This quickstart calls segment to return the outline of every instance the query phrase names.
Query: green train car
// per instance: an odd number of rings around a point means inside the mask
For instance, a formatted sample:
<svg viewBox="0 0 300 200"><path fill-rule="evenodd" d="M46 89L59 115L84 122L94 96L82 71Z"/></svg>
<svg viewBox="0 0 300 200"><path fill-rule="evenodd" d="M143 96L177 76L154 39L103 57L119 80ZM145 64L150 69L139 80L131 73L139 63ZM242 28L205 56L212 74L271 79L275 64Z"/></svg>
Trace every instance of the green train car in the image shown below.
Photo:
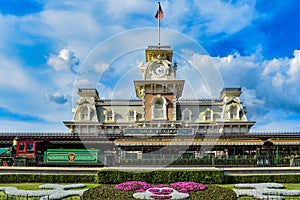
<svg viewBox="0 0 300 200"><path fill-rule="evenodd" d="M9 166L13 164L13 158L11 157L10 148L0 148L0 166Z"/></svg>
<svg viewBox="0 0 300 200"><path fill-rule="evenodd" d="M49 165L53 166L58 165L65 165L69 166L74 165L82 166L84 165L88 166L93 165L103 165L104 158L103 157L103 152L99 150L95 149L48 149L44 151L44 153L43 164L48 166Z"/></svg>

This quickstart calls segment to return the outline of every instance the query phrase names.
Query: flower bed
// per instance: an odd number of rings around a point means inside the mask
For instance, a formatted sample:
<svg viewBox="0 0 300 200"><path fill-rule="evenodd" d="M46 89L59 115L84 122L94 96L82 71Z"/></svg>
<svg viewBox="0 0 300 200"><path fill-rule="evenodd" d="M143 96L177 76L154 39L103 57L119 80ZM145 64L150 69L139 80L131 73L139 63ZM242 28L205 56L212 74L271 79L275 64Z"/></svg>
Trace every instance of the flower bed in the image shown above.
<svg viewBox="0 0 300 200"><path fill-rule="evenodd" d="M92 188L85 192L84 193L82 198L85 200L117 200L115 199L122 200L134 200L133 194L138 192L139 191L121 190L116 190L115 188L116 184L100 184L99 186ZM206 185L206 189L201 191L189 191L189 196L187 200L236 200L237 198L236 193L231 189L214 185ZM166 188L171 186L167 184L161 184L157 185L153 184L152 183L151 188L159 187L160 188L161 188L165 187ZM160 191L164 193L164 190Z"/></svg>
<svg viewBox="0 0 300 200"><path fill-rule="evenodd" d="M199 183L193 182L177 182L169 185L167 184L154 185L152 186L148 183L140 181L128 181L123 183L115 185L114 189L119 190L130 191L134 191L136 192L132 195L136 199L184 199L188 197L189 197L189 191L202 191L208 188L204 185Z"/></svg>

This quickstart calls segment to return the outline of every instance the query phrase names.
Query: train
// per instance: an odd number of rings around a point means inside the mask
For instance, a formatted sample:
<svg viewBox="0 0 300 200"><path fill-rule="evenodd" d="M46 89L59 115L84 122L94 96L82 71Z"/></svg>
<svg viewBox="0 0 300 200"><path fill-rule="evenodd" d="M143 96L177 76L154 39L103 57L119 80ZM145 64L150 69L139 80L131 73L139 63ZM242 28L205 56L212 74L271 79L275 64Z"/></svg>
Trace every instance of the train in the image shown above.
<svg viewBox="0 0 300 200"><path fill-rule="evenodd" d="M131 143L128 137L125 144L124 139L102 141L98 138L88 138L90 146L84 146L81 141L70 142L75 136L68 138L61 139L57 142L39 136L35 139L26 137L22 137L22 139L15 138L10 146L0 147L0 166L95 166L99 167L110 166L167 166L188 167L193 166L198 167L203 166L207 167L211 166L218 167L281 167L300 166L300 147L297 145L274 145L267 141L263 145L255 144L248 146L242 146L230 145L228 141L225 146L220 143L209 149L204 145L202 149L197 146L192 145L185 149L175 144L168 145L164 147L161 145L166 145L169 140L163 138L159 139L155 138L148 141L151 146L144 143L141 145L139 140L133 138ZM103 144L111 144L114 140L114 146L106 146ZM92 143L97 144L101 143L103 145L91 145ZM194 142L198 142L195 138ZM183 139L178 142L183 142ZM248 143L252 141L248 140Z"/></svg>
<svg viewBox="0 0 300 200"><path fill-rule="evenodd" d="M0 165L3 166L104 166L105 158L102 150L98 149L74 148L59 148L55 147L53 148L49 148L47 142L42 140L19 140L15 139L12 146L0 148Z"/></svg>

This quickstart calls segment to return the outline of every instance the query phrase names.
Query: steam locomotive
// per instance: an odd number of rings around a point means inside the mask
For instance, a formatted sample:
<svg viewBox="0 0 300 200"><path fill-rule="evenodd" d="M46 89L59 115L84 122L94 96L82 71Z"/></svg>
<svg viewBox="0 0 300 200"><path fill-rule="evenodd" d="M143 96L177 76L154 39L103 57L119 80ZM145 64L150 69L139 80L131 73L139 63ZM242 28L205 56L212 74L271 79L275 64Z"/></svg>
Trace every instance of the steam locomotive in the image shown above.
<svg viewBox="0 0 300 200"><path fill-rule="evenodd" d="M41 140L18 140L17 138L13 140L13 145L10 147L0 148L0 165L3 166L102 166L105 161L105 157L103 155L103 151L99 149L73 148L53 148L49 147L45 141Z"/></svg>

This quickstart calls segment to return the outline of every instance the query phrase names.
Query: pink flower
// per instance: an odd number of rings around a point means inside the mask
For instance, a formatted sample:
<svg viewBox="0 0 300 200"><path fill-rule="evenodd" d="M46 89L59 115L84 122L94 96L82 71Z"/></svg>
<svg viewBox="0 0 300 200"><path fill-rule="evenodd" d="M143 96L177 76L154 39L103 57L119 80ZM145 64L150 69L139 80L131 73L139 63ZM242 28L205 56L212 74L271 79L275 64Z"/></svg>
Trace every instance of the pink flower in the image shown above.
<svg viewBox="0 0 300 200"><path fill-rule="evenodd" d="M170 194L174 191L171 189L162 189L161 192L163 194Z"/></svg>
<svg viewBox="0 0 300 200"><path fill-rule="evenodd" d="M145 192L147 190L143 189L137 189L139 190L134 191L138 193L139 192Z"/></svg>
<svg viewBox="0 0 300 200"><path fill-rule="evenodd" d="M188 194L188 190L184 188L177 191L183 193L184 193Z"/></svg>
<svg viewBox="0 0 300 200"><path fill-rule="evenodd" d="M145 182L139 181L130 181L126 182L115 185L115 189L120 190L124 190L128 191L135 190L143 189L145 190L151 187L151 185Z"/></svg>
<svg viewBox="0 0 300 200"><path fill-rule="evenodd" d="M156 185L151 186L157 188L169 187L169 185L167 184L158 184Z"/></svg>
<svg viewBox="0 0 300 200"><path fill-rule="evenodd" d="M171 187L179 191L182 189L186 189L188 191L194 191L205 190L206 188L206 186L202 184L194 182L177 182L172 184L171 183Z"/></svg>
<svg viewBox="0 0 300 200"><path fill-rule="evenodd" d="M160 192L160 189L156 188L151 188L147 190L152 193L159 192Z"/></svg>

